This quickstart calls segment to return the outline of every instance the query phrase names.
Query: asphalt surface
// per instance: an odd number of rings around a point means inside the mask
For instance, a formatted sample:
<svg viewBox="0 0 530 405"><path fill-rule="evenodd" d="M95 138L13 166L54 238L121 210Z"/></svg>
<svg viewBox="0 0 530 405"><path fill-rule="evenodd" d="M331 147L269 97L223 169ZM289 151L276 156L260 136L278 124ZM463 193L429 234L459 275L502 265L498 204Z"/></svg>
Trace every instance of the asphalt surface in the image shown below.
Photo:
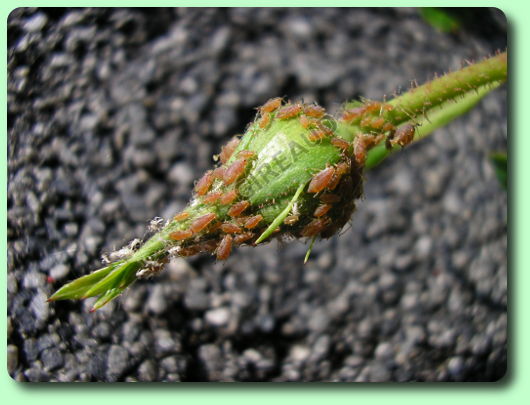
<svg viewBox="0 0 530 405"><path fill-rule="evenodd" d="M443 34L426 24L414 9L15 9L8 20L8 372L19 381L497 381L507 370L507 198L488 160L489 152L507 150L507 93L504 87L485 98L472 112L366 174L365 197L343 235L316 244L309 264L302 265L307 246L298 241L238 249L224 264L207 255L172 261L160 277L136 283L123 297L96 313L88 313L91 302L44 302L63 283L100 267L102 255L146 234L147 222L155 216L169 217L187 204L195 178L212 165L212 156L233 134L242 132L258 106L274 95L319 102L333 111L344 101L361 96L375 99L408 89L412 79L420 83L439 73L460 68L464 60L478 60L506 47L506 19L495 10L475 9L472 14L460 10L466 24L456 34Z"/></svg>

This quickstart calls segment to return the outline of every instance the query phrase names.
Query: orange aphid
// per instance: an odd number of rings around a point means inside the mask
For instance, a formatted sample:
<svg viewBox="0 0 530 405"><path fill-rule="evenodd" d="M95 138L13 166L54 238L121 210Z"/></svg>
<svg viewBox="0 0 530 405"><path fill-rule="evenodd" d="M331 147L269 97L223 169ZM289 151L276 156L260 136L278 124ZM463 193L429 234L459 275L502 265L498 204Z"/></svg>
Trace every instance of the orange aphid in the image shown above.
<svg viewBox="0 0 530 405"><path fill-rule="evenodd" d="M325 114L325 110L323 107L316 105L307 105L305 106L304 107L304 114L305 114L311 117L317 118L321 118Z"/></svg>
<svg viewBox="0 0 530 405"><path fill-rule="evenodd" d="M299 216L297 215L290 215L286 217L285 218L283 222L285 223L283 224L290 225L294 225L299 220Z"/></svg>
<svg viewBox="0 0 530 405"><path fill-rule="evenodd" d="M326 137L326 133L323 131L319 129L314 129L316 130L312 130L308 135L308 139L313 142L315 142L321 140Z"/></svg>
<svg viewBox="0 0 530 405"><path fill-rule="evenodd" d="M350 143L341 138L337 137L333 137L331 140L331 144L340 149L344 151L347 151L350 147Z"/></svg>
<svg viewBox="0 0 530 405"><path fill-rule="evenodd" d="M225 185L229 185L233 183L242 175L245 170L247 161L246 159L238 159L231 164L226 170L224 174L223 179Z"/></svg>
<svg viewBox="0 0 530 405"><path fill-rule="evenodd" d="M324 169L318 173L314 176L309 184L307 191L311 193L317 193L325 189L331 180L335 171L335 167L329 167Z"/></svg>
<svg viewBox="0 0 530 405"><path fill-rule="evenodd" d="M226 260L230 255L232 247L233 237L230 235L225 235L217 247L216 256L218 260Z"/></svg>
<svg viewBox="0 0 530 405"><path fill-rule="evenodd" d="M241 244L251 239L255 236L252 232L244 232L246 233L239 234L234 237L234 243L237 245Z"/></svg>
<svg viewBox="0 0 530 405"><path fill-rule="evenodd" d="M203 201L206 204L212 204L216 202L222 195L222 192L218 191L214 192L211 192L204 196Z"/></svg>
<svg viewBox="0 0 530 405"><path fill-rule="evenodd" d="M301 236L306 237L312 237L316 235L322 231L329 223L329 218L325 217L321 217L323 218L318 218L313 220L304 227L301 232Z"/></svg>
<svg viewBox="0 0 530 405"><path fill-rule="evenodd" d="M221 152L219 156L221 163L224 164L229 160L234 151L237 147L238 146L240 141L239 138L233 137L227 144L222 147Z"/></svg>
<svg viewBox="0 0 530 405"><path fill-rule="evenodd" d="M374 119L373 119L370 125L371 127L372 128L376 130L383 128L384 125L386 121L385 120L383 117L379 117Z"/></svg>
<svg viewBox="0 0 530 405"><path fill-rule="evenodd" d="M371 127L372 118L371 116L367 116L363 118L362 119L360 122L361 127L366 128L364 129Z"/></svg>
<svg viewBox="0 0 530 405"><path fill-rule="evenodd" d="M195 192L199 195L204 195L208 191L212 184L214 180L213 173L212 171L207 171L199 180L196 184L194 190L195 188Z"/></svg>
<svg viewBox="0 0 530 405"><path fill-rule="evenodd" d="M242 231L240 227L238 225L230 223L223 223L220 228L223 232L231 234L236 233L241 233Z"/></svg>
<svg viewBox="0 0 530 405"><path fill-rule="evenodd" d="M280 109L277 113L276 118L281 119L288 119L297 116L302 110L302 106L299 104L295 104L293 105L287 105Z"/></svg>
<svg viewBox="0 0 530 405"><path fill-rule="evenodd" d="M262 114L271 112L275 110L281 105L282 99L283 98L278 97L270 99L262 106L259 109Z"/></svg>
<svg viewBox="0 0 530 405"><path fill-rule="evenodd" d="M351 122L355 120L360 118L364 111L364 107L356 107L356 108L345 110L342 115L342 120L347 122Z"/></svg>
<svg viewBox="0 0 530 405"><path fill-rule="evenodd" d="M382 105L381 103L376 101L371 101L373 102L367 102L363 107L365 113L370 113L374 112L382 110L381 109Z"/></svg>
<svg viewBox="0 0 530 405"><path fill-rule="evenodd" d="M242 150L238 152L238 157L246 159L251 158L255 156L256 156L256 152L248 150Z"/></svg>
<svg viewBox="0 0 530 405"><path fill-rule="evenodd" d="M410 124L405 124L397 129L392 140L391 139L391 144L397 144L403 147L411 143L414 138L415 132L415 127Z"/></svg>
<svg viewBox="0 0 530 405"><path fill-rule="evenodd" d="M258 215L252 216L247 219L244 224L244 227L248 229L252 229L256 227L261 221L263 219L262 215Z"/></svg>
<svg viewBox="0 0 530 405"><path fill-rule="evenodd" d="M190 230L178 230L169 234L169 238L173 240L178 241L183 240L189 238L193 235L193 232Z"/></svg>
<svg viewBox="0 0 530 405"><path fill-rule="evenodd" d="M220 166L213 170L213 174L214 179L223 179L224 174L226 170L226 167L222 166Z"/></svg>
<svg viewBox="0 0 530 405"><path fill-rule="evenodd" d="M384 132L386 132L395 130L395 126L391 123L389 122L387 122L383 125L382 130Z"/></svg>
<svg viewBox="0 0 530 405"><path fill-rule="evenodd" d="M316 218L321 217L327 213L332 207L332 205L330 204L322 204L316 208L313 214Z"/></svg>
<svg viewBox="0 0 530 405"><path fill-rule="evenodd" d="M333 134L333 130L327 126L320 122L317 122L316 124L319 130L320 130L327 136L329 136Z"/></svg>
<svg viewBox="0 0 530 405"><path fill-rule="evenodd" d="M262 116L258 122L258 124L259 128L263 129L267 128L270 122L271 117L270 114L267 113L263 115Z"/></svg>
<svg viewBox="0 0 530 405"><path fill-rule="evenodd" d="M204 229L216 218L216 214L212 213L208 213L208 214L203 215L192 222L189 229L195 234L202 231Z"/></svg>
<svg viewBox="0 0 530 405"><path fill-rule="evenodd" d="M319 200L325 203L335 203L340 201L341 199L341 198L338 194L326 193L321 195L320 194Z"/></svg>
<svg viewBox="0 0 530 405"><path fill-rule="evenodd" d="M250 206L250 202L246 200L243 200L231 206L231 207L228 212L228 215L232 217L237 217L246 209Z"/></svg>
<svg viewBox="0 0 530 405"><path fill-rule="evenodd" d="M299 121L302 127L306 129L311 125L312 121L305 115L301 115L299 119Z"/></svg>
<svg viewBox="0 0 530 405"><path fill-rule="evenodd" d="M365 141L363 136L357 136L354 140L353 145L354 143L354 151L353 151L356 162L361 165L364 165L367 150Z"/></svg>
<svg viewBox="0 0 530 405"><path fill-rule="evenodd" d="M225 193L220 197L220 201L219 202L224 205L226 205L232 203L237 197L237 191L235 190L230 190Z"/></svg>
<svg viewBox="0 0 530 405"><path fill-rule="evenodd" d="M190 214L188 212L182 211L184 212L177 213L173 218L174 221L181 221L189 217Z"/></svg>
<svg viewBox="0 0 530 405"><path fill-rule="evenodd" d="M348 164L344 162L340 162L342 163L337 164L335 173L334 174L330 182L327 187L330 190L334 190L337 186L339 183L341 178L344 174L348 172L349 168Z"/></svg>

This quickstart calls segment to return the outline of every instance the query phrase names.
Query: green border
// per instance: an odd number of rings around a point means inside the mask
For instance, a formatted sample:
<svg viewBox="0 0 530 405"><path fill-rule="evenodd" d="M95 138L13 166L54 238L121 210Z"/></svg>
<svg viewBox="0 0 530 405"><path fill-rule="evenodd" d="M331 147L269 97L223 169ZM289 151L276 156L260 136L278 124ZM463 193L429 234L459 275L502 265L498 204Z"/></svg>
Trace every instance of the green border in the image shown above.
<svg viewBox="0 0 530 405"><path fill-rule="evenodd" d="M530 295L523 293L523 286L528 285L530 268L529 249L522 249L530 242L529 221L530 191L524 189L521 174L530 172L530 161L522 159L524 151L530 150L530 125L522 121L523 112L522 95L526 91L530 92L529 80L519 72L530 71L530 57L527 51L530 38L530 6L521 0L487 1L482 2L446 0L442 2L428 1L408 1L406 6L490 6L502 8L509 22L510 68L510 116L509 123L510 145L510 186L509 211L510 323L509 366L507 376L497 383L461 384L385 384L381 385L359 384L250 384L244 385L214 384L205 385L189 384L141 384L101 385L81 384L17 384L8 376L6 368L6 350L0 350L1 375L0 382L0 397L9 404L30 403L42 405L75 404L75 405L124 401L131 405L154 401L158 404L191 401L195 404L265 404L300 400L307 404L320 404L324 401L332 401L337 404L366 401L397 404L445 404L449 401L464 400L482 404L519 403L530 394L529 373L529 346L521 343L529 340L530 326L522 321L528 318L520 308L530 308ZM63 1L17 2L7 0L0 5L2 28L0 32L3 43L7 44L6 32L7 16L15 7L35 4L50 6L84 6L88 2L76 1ZM327 2L292 1L263 1L255 5L280 6L390 6L396 3L387 1L367 2L339 1ZM250 5L240 1L214 1L181 2L169 1L139 2L134 5L163 6L187 5L200 6L225 6ZM6 225L7 156L6 135L0 139L4 153L1 160L2 200L5 208L0 212ZM2 71L2 105L4 112L1 117L3 128L7 128L7 65ZM7 240L6 228L2 228L1 248L2 264L7 262ZM0 286L1 302L6 306L6 272L2 273ZM6 337L7 313L3 310L0 326ZM7 45L1 48L3 65L7 62ZM131 5L131 1L113 1L111 5L120 6ZM93 0L90 5L107 6L108 2Z"/></svg>

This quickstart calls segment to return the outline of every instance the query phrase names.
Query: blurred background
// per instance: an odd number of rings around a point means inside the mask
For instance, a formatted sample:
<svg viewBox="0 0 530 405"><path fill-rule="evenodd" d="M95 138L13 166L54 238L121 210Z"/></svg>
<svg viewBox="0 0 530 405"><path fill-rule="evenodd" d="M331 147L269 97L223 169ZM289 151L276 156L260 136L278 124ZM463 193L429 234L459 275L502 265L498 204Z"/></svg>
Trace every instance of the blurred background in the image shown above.
<svg viewBox="0 0 530 405"><path fill-rule="evenodd" d="M366 174L365 196L341 236L316 243L309 263L302 265L307 246L300 241L239 248L222 264L207 255L172 261L158 278L135 283L122 297L96 313L88 313L90 302L44 302L61 284L101 267L101 255L145 235L148 222L157 215L169 218L187 204L195 180L213 163L212 157L232 135L242 132L255 115L255 108L274 95L317 102L334 112L344 101L362 97L380 99L408 90L413 80L419 83L507 48L506 19L498 9L446 9L441 18L436 10L371 8L237 9L18 9L8 19L8 372L16 381L496 381L507 372L507 194L497 179L488 155L507 149L506 86L487 96L473 111L423 141L397 154Z"/></svg>

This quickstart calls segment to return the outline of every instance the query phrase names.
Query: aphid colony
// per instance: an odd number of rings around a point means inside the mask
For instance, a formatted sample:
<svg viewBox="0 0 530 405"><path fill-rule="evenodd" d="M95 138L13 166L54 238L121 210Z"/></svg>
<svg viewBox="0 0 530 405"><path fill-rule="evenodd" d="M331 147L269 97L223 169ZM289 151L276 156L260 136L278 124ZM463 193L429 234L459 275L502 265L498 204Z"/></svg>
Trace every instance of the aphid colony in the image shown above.
<svg viewBox="0 0 530 405"><path fill-rule="evenodd" d="M415 134L415 126L411 124L406 124L396 128L393 123L385 119L382 114L393 110L393 106L389 104L371 101L360 106L350 109L343 110L341 121L350 125L358 126L363 132L355 137L353 144L353 154L355 159L359 165L364 165L367 153L372 148L384 140L387 150L396 145L403 147L411 143Z"/></svg>
<svg viewBox="0 0 530 405"><path fill-rule="evenodd" d="M314 104L292 103L283 104L281 98L272 98L258 109L258 116L254 124L257 136L275 122L289 122L295 120L310 143L319 144L326 142L336 148L340 160L320 170L315 170L307 184L303 195L272 233L300 237L329 237L342 228L349 219L354 208L354 200L362 195L362 166L367 150L382 140L387 132L387 143L405 145L414 134L414 129L397 129L375 113L389 107L383 104L370 103L358 109L344 111L342 121L360 125L367 133L357 137L351 142L338 136L323 119L327 113L324 108ZM195 205L203 206L202 210L188 209L176 215L173 219L177 229L168 234L170 240L178 246L172 250L182 257L203 252L214 253L219 261L229 257L233 246L254 243L272 221L264 221L264 216L259 212L267 205L261 204L254 206L240 193L239 186L257 158L257 153L252 150L241 148L240 139L234 136L222 149L217 157L221 165L206 172L195 184ZM272 197L271 204L276 202Z"/></svg>

